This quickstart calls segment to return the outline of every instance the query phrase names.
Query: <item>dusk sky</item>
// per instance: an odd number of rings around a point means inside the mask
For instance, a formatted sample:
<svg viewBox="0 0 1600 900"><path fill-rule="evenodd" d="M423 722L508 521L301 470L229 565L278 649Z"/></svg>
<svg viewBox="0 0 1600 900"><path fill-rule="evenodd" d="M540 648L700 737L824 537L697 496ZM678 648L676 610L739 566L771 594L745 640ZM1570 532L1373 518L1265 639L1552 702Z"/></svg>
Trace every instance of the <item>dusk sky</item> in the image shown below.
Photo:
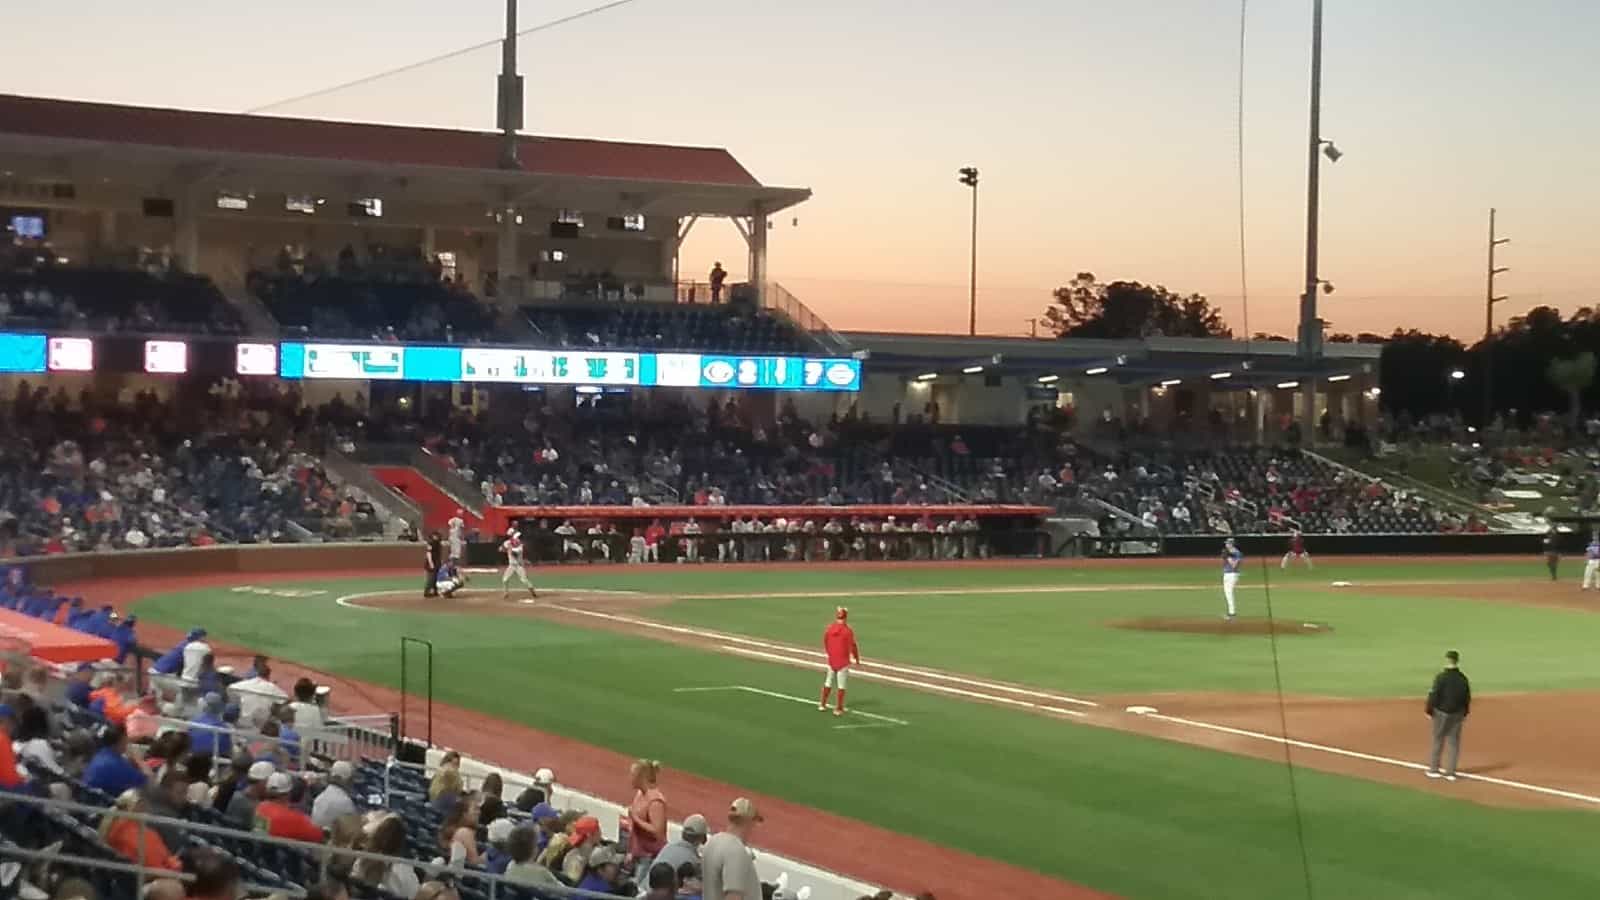
<svg viewBox="0 0 1600 900"><path fill-rule="evenodd" d="M772 238L771 274L837 328L966 331L969 195L954 173L963 164L981 168L979 331L1019 335L1048 304L1050 289L1082 271L1208 294L1241 334L1235 125L1239 3L1222 0L999 0L982 5L936 0L637 0L629 5L524 39L528 132L727 147L765 183L813 188L815 198L780 220ZM1327 1L1323 130L1347 155L1324 169L1322 275L1338 287L1322 309L1336 332L1415 327L1481 335L1487 208L1498 206L1504 247L1499 321L1542 303L1570 310L1600 302L1593 264L1600 255L1600 4L1589 0ZM265 5L87 0L64 7L31 3L8 9L0 36L1 92L231 111L252 108L498 36L503 2L349 4L287 0ZM1310 0L1255 0L1249 4L1245 120L1250 330L1292 334L1302 265ZM354 89L272 109L281 114L492 129L496 47ZM736 277L745 269L743 245L728 222L702 221L683 252L683 273L697 276L720 258ZM523 28L596 3L524 0Z"/></svg>

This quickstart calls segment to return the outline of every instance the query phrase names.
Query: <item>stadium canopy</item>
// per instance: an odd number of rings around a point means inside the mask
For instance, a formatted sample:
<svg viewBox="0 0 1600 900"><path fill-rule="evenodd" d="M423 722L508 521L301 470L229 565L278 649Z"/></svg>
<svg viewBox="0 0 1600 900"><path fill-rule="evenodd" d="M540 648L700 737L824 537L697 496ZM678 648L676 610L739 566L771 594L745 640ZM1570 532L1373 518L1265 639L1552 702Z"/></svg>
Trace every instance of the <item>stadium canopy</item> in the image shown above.
<svg viewBox="0 0 1600 900"><path fill-rule="evenodd" d="M502 139L499 133L117 105L0 94L0 168L6 176L52 174L64 184L112 182L172 189L209 186L337 197L400 197L418 205L498 205L508 196L543 207L615 211L661 217L770 215L809 199L809 189L764 186L725 149L520 135L518 169L498 167Z"/></svg>
<svg viewBox="0 0 1600 900"><path fill-rule="evenodd" d="M1309 362L1299 357L1295 343L1282 341L1246 341L1220 338L1182 338L1152 337L1139 340L1043 339L1017 337L924 335L874 332L841 332L854 354L876 372L894 371L910 376L922 374L956 375L979 366L984 373L1028 378L1056 376L1064 381L1099 376L1127 385L1157 384L1170 379L1211 381L1217 388L1271 386L1308 377L1322 380L1375 375L1382 347L1374 344L1325 343L1321 357Z"/></svg>

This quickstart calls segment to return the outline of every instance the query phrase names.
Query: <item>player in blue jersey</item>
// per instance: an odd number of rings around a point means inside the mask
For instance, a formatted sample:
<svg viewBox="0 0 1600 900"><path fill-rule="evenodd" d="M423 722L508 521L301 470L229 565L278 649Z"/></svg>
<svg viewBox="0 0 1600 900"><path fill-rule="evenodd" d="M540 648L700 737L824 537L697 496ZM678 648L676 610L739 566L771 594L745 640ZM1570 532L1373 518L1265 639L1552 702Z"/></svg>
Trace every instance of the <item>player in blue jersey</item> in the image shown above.
<svg viewBox="0 0 1600 900"><path fill-rule="evenodd" d="M1225 542L1222 553L1222 585L1226 606L1226 619L1232 621L1236 616L1235 590L1239 579L1242 563L1242 554L1237 548L1233 539L1229 538Z"/></svg>
<svg viewBox="0 0 1600 900"><path fill-rule="evenodd" d="M1581 586L1583 590L1600 590L1600 530L1596 530L1592 535L1585 552L1585 567Z"/></svg>

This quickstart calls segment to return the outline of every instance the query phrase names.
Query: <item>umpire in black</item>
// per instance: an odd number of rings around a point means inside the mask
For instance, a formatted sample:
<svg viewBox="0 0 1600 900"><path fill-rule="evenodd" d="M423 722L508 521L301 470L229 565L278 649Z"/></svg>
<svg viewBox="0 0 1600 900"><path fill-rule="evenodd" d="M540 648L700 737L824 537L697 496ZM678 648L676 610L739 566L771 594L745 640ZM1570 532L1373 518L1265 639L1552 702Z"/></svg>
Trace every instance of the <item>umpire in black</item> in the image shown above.
<svg viewBox="0 0 1600 900"><path fill-rule="evenodd" d="M1444 777L1447 781L1455 781L1459 756L1462 725L1470 710L1471 693L1468 678L1459 668L1459 654L1455 649L1445 653L1446 663L1444 668L1435 678L1426 700L1426 711L1432 723L1432 740L1427 777L1434 778ZM1441 755L1447 741L1449 745L1448 764L1442 774L1440 767Z"/></svg>
<svg viewBox="0 0 1600 900"><path fill-rule="evenodd" d="M441 538L437 531L429 534L426 545L425 566L425 577L423 598L438 597L437 581L438 577L438 572L444 561L444 552Z"/></svg>
<svg viewBox="0 0 1600 900"><path fill-rule="evenodd" d="M1560 558L1559 536L1556 527L1552 525L1542 539L1542 546L1546 564L1551 581L1558 581L1558 569Z"/></svg>

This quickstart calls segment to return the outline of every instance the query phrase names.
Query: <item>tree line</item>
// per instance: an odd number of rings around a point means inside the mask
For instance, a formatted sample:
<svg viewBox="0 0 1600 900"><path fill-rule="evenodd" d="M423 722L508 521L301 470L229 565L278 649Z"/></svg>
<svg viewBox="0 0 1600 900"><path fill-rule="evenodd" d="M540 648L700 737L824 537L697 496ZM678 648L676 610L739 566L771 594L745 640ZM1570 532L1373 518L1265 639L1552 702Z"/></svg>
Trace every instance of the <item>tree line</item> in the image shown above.
<svg viewBox="0 0 1600 900"><path fill-rule="evenodd" d="M1389 335L1366 332L1329 334L1326 342L1383 344L1378 381L1383 407L1394 415L1403 413L1417 419L1440 414L1458 414L1467 422L1482 424L1496 416L1526 424L1536 415L1549 412L1564 413L1575 424L1586 410L1600 409L1600 386L1596 379L1596 351L1600 349L1600 307L1582 307L1566 318L1555 307L1539 306L1502 324L1491 336L1467 345L1455 337L1399 327ZM1221 313L1201 293L1181 294L1160 286L1131 281L1101 282L1093 273L1080 272L1067 284L1054 290L1043 320L1057 338L1141 339L1155 336L1232 338L1233 333ZM1250 336L1256 341L1290 341L1287 336L1258 332Z"/></svg>

